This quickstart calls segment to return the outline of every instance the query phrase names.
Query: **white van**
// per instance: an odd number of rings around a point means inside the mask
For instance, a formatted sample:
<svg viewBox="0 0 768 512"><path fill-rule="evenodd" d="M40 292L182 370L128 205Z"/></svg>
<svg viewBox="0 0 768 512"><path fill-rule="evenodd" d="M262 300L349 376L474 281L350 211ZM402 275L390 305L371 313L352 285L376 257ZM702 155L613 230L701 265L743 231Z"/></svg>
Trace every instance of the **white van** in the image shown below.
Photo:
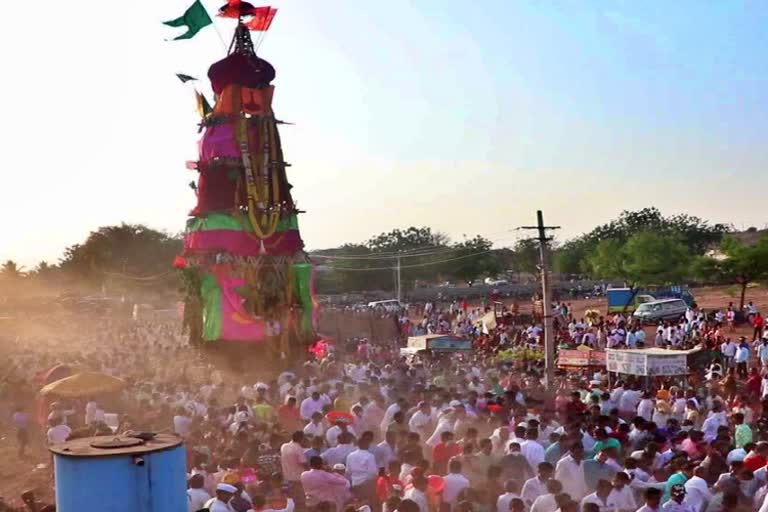
<svg viewBox="0 0 768 512"><path fill-rule="evenodd" d="M643 323L659 323L665 321L676 321L683 317L688 307L687 303L681 299L665 299L642 303L639 305L632 315Z"/></svg>

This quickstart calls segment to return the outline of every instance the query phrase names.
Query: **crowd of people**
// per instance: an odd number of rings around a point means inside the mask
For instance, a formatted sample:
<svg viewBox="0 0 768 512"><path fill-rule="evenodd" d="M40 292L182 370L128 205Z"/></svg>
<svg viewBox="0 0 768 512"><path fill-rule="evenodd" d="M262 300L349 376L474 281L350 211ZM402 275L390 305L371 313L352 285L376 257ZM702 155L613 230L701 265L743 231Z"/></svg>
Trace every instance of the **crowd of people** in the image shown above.
<svg viewBox="0 0 768 512"><path fill-rule="evenodd" d="M124 378L128 385L121 397L96 397L51 403L42 431L36 432L32 403L16 403L9 413L21 449L26 442L58 443L74 437L112 432L103 419L112 412L120 417L116 430L171 431L184 438L188 456L189 512L307 511L336 512L355 510L417 512L675 512L768 511L768 375L768 345L762 329L738 342L725 317L692 309L680 322L646 330L619 316L579 319L569 304L556 304L557 330L562 346L585 345L592 347L701 346L713 364L692 369L688 379L644 379L629 377L609 385L607 372L562 372L546 388L540 366L500 360L495 354L506 347L541 345L542 325L534 319L520 320L513 306L502 311L495 329L480 321L489 311L455 303L425 306L418 317L401 315L400 322L411 333L451 333L475 339L475 352L401 358L395 340L360 340L352 345L332 344L270 378L235 373L209 364L204 355L187 346L174 321L121 321L81 324L50 338L25 340L7 355L13 366L4 391L6 403L23 394L19 388L34 388L34 373L61 362Z"/></svg>

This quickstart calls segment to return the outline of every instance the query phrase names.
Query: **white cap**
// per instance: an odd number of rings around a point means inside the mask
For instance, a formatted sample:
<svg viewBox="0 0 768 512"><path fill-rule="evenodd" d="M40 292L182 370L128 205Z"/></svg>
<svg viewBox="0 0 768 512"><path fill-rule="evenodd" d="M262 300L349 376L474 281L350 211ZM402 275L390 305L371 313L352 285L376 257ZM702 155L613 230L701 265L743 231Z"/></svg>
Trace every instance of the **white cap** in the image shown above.
<svg viewBox="0 0 768 512"><path fill-rule="evenodd" d="M345 465L341 463L338 463L333 466L333 470L336 471L344 471L346 470L346 466Z"/></svg>
<svg viewBox="0 0 768 512"><path fill-rule="evenodd" d="M226 492L234 494L238 491L236 487L232 485L224 483L219 483L216 488L218 492L219 491Z"/></svg>

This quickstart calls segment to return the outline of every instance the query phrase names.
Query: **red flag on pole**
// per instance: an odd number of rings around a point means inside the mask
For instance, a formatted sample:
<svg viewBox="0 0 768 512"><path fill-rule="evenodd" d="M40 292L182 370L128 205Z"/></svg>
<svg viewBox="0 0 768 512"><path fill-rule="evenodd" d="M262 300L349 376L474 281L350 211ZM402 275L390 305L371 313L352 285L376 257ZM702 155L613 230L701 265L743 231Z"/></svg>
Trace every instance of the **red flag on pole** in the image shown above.
<svg viewBox="0 0 768 512"><path fill-rule="evenodd" d="M244 24L245 26L252 31L264 31L268 30L278 9L269 7L259 7L252 10L253 18Z"/></svg>
<svg viewBox="0 0 768 512"><path fill-rule="evenodd" d="M248 15L253 8L252 4L241 5L243 4L242 0L228 0L228 3L220 8L218 14L219 17L225 17L238 19L241 16Z"/></svg>

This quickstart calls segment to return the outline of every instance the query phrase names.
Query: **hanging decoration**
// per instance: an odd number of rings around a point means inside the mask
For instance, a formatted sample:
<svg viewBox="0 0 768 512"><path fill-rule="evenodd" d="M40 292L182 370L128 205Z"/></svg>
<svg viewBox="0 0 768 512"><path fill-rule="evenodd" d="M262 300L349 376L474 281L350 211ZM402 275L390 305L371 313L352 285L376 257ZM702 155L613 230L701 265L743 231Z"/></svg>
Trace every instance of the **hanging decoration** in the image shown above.
<svg viewBox="0 0 768 512"><path fill-rule="evenodd" d="M196 89L197 108L202 120L198 160L187 162L186 168L198 174L194 186L196 205L190 212L184 239L184 250L174 263L182 275L186 295L185 326L193 342L207 344L270 344L272 353L302 357L309 343L314 341L316 304L313 285L314 273L299 232L298 211L292 199L281 142L273 106L275 69L269 62L258 57L250 33L268 31L276 12L272 7L256 7L242 0L231 0L218 11L220 17L237 19L237 27L227 56L209 67L208 76L215 94L215 102L212 106ZM192 29L201 25L189 23L188 14L170 23L184 23ZM176 74L183 83L197 80L190 75Z"/></svg>

